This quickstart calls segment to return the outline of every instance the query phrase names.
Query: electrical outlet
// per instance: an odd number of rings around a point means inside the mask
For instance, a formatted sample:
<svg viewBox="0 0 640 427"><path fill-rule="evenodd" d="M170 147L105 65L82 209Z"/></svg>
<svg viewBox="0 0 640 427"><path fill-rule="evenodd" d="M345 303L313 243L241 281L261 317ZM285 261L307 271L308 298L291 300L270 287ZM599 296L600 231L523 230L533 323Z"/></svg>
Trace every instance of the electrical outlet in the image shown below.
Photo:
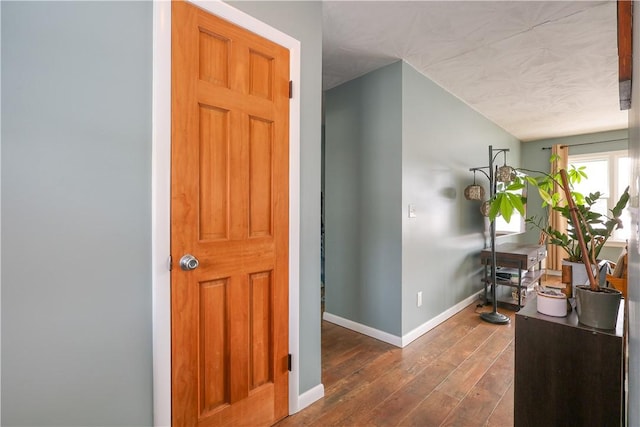
<svg viewBox="0 0 640 427"><path fill-rule="evenodd" d="M422 305L422 291L419 291L417 294L417 307L421 307Z"/></svg>
<svg viewBox="0 0 640 427"><path fill-rule="evenodd" d="M411 204L409 204L408 209L408 217L411 218L415 218L417 217L415 205Z"/></svg>

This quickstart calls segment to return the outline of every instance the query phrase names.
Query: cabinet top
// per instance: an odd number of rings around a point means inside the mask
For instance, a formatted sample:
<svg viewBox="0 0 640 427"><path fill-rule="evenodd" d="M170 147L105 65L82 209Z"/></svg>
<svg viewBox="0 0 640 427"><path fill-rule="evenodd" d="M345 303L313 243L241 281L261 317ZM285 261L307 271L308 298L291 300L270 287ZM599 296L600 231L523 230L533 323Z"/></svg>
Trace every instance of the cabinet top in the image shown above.
<svg viewBox="0 0 640 427"><path fill-rule="evenodd" d="M530 244L510 243L503 243L496 246L496 253L506 254L521 255L528 255L533 253L537 254L542 251L546 252L546 248L545 245ZM491 248L487 248L482 250L481 255L486 254L484 253L491 254Z"/></svg>
<svg viewBox="0 0 640 427"><path fill-rule="evenodd" d="M527 269L533 265L543 260L546 256L546 249L545 245L537 245L513 243L504 243L496 246L497 265L509 266L514 265L518 267L522 266ZM480 257L483 264L490 262L491 254L491 248L481 250Z"/></svg>
<svg viewBox="0 0 640 427"><path fill-rule="evenodd" d="M519 318L526 319L528 318L546 321L569 327L574 327L591 331L594 333L598 333L622 337L624 328L624 305L626 301L622 299L619 307L617 323L615 330L607 330L590 327L579 323L575 307L566 317L557 317L545 315L537 311L537 299L532 297L532 300L528 302L526 306L516 313L516 320Z"/></svg>

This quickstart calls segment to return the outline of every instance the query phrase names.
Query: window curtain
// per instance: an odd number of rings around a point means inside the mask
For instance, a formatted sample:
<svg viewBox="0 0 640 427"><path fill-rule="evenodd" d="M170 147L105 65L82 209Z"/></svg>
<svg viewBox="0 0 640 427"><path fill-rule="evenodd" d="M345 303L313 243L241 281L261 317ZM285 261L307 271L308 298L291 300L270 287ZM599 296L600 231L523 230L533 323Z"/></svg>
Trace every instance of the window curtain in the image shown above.
<svg viewBox="0 0 640 427"><path fill-rule="evenodd" d="M552 148L552 155L557 158L551 164L551 173L554 174L558 173L560 169L568 169L568 146L556 144ZM567 257L566 251L558 246L549 244L547 246L548 255L547 260L548 260L547 269L561 271L562 269L562 259ZM554 210L550 210L549 215L549 223L551 227L558 230L563 233L567 231L567 220L558 212ZM556 183L554 186L554 192L562 190Z"/></svg>

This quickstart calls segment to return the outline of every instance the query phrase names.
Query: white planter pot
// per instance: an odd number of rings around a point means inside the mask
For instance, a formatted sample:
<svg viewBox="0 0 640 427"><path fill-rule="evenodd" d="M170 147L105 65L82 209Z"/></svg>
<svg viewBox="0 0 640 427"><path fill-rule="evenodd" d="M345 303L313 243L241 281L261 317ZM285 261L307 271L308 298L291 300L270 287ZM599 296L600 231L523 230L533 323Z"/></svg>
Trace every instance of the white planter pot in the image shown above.
<svg viewBox="0 0 640 427"><path fill-rule="evenodd" d="M566 295L554 295L546 294L539 292L536 292L537 296L537 311L543 314L556 317L565 317L567 314L567 300Z"/></svg>
<svg viewBox="0 0 640 427"><path fill-rule="evenodd" d="M562 264L571 266L572 270L572 282L571 282L574 287L583 285L588 284L588 278L586 269L584 264L580 262L571 262L563 259Z"/></svg>
<svg viewBox="0 0 640 427"><path fill-rule="evenodd" d="M566 260L562 260L562 266L566 265L571 266L572 276L571 282L572 284L572 297L575 298L576 294L576 286L589 285L589 280L586 269L584 263L580 262L571 262ZM592 264L592 270L601 287L604 285L606 273L606 269L604 267L599 273L597 268L602 267L598 264Z"/></svg>

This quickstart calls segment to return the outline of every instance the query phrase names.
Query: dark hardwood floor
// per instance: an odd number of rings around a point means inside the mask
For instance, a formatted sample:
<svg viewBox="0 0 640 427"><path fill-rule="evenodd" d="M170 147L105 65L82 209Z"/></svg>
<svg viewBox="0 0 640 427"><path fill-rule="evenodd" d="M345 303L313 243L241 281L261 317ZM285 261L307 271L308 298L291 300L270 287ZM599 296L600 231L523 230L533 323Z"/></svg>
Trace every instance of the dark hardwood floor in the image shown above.
<svg viewBox="0 0 640 427"><path fill-rule="evenodd" d="M489 311L489 307L477 308L474 303L404 348L404 350L324 321L322 325L322 360L325 397L302 411L280 422L279 427L304 425L323 426L513 426L514 311L499 310L513 319L510 325L493 325L480 320L479 311Z"/></svg>
<svg viewBox="0 0 640 427"><path fill-rule="evenodd" d="M514 312L500 308L500 312L509 316L513 321L507 325L492 325L480 319L480 311L491 311L489 307L479 307L474 303L406 347L402 349L324 321L322 325L322 380L325 387L325 397L302 411L281 421L277 426L445 426L467 427L476 426L513 426ZM545 281L559 283L559 277L549 275Z"/></svg>

